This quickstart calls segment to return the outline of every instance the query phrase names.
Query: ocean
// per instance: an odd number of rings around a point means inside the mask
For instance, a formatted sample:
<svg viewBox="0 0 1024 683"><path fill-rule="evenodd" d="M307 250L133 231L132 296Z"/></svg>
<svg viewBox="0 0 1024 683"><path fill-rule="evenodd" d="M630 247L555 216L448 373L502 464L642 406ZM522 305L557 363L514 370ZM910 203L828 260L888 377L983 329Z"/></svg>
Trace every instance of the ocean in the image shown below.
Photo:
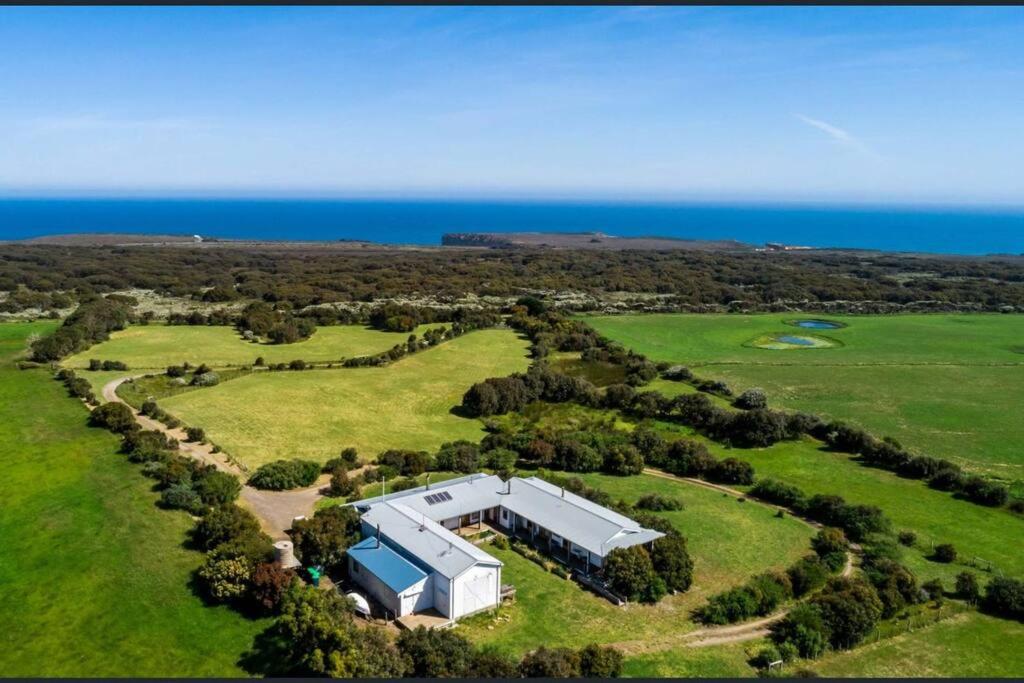
<svg viewBox="0 0 1024 683"><path fill-rule="evenodd" d="M102 232L200 235L206 237L266 240L369 240L386 243L438 245L445 232L600 232L617 236L654 236L702 239L733 239L757 245L772 241L798 245L963 254L1024 253L1024 209L1008 209L816 206L735 204L518 201L438 201L270 199L154 199L0 198L0 241L60 233Z"/></svg>

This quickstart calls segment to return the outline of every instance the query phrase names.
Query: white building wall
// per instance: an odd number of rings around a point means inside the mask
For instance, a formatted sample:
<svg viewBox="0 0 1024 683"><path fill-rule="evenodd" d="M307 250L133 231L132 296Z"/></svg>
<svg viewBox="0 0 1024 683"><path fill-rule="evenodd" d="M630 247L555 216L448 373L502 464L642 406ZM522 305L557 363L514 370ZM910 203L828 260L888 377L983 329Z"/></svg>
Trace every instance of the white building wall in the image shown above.
<svg viewBox="0 0 1024 683"><path fill-rule="evenodd" d="M433 592L433 607L442 614L450 618L454 618L451 603L451 596L452 588L450 579L435 573Z"/></svg>
<svg viewBox="0 0 1024 683"><path fill-rule="evenodd" d="M498 605L500 568L491 566L475 566L456 578L453 585L454 610L450 617L456 618Z"/></svg>
<svg viewBox="0 0 1024 683"><path fill-rule="evenodd" d="M349 577L367 593L397 617L430 608L433 604L434 593L431 574L419 582L397 594L368 569L349 557Z"/></svg>

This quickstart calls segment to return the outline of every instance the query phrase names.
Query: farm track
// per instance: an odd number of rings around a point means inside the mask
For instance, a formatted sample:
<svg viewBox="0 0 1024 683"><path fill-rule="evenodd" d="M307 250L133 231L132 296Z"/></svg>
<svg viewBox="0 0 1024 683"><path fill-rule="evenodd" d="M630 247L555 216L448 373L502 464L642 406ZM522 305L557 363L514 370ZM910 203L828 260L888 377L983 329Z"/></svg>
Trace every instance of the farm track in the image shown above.
<svg viewBox="0 0 1024 683"><path fill-rule="evenodd" d="M329 474L321 476L315 484L309 487L285 491L265 491L243 484L240 499L245 507L257 517L264 531L276 541L288 538L286 531L290 528L295 517L312 515L318 500L323 497L322 491L329 481ZM127 376L112 381L103 386L101 393L105 401L122 403L131 409L136 419L144 429L157 431L177 440L179 444L179 452L206 464L215 466L220 470L238 477L244 482L246 478L245 473L222 454L213 454L211 445L188 442L184 429L178 428L172 429L160 422L141 414L117 395L116 390L122 383L134 377Z"/></svg>
<svg viewBox="0 0 1024 683"><path fill-rule="evenodd" d="M750 641L766 637L769 633L769 627L786 616L790 610L786 609L768 616L738 624L709 627L679 634L656 640L632 641L614 643L613 646L628 654L634 654L664 650L677 646L690 647L704 647ZM688 477L680 477L651 468L645 468L643 473L661 478L678 481L718 491L737 498L747 498L743 492L729 487ZM847 555L846 562L840 576L850 577L855 569L854 554L860 547L853 545ZM814 528L821 528L820 524L795 515L797 519ZM786 509L758 501L753 503L776 509Z"/></svg>

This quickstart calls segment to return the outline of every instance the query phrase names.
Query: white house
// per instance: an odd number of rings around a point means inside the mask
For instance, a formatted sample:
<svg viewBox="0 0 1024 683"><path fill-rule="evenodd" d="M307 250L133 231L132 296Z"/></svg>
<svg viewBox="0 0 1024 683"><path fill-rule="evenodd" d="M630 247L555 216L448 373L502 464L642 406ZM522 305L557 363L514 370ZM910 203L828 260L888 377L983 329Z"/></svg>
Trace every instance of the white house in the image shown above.
<svg viewBox="0 0 1024 683"><path fill-rule="evenodd" d="M451 620L497 605L500 600L502 563L451 530L488 523L506 533L524 538L548 552L551 556L584 573L599 571L607 554L616 548L651 543L664 534L642 527L633 520L536 477L522 478L514 477L505 482L495 475L477 474L351 503L361 513L364 540L348 550L350 577L398 617L433 608Z"/></svg>

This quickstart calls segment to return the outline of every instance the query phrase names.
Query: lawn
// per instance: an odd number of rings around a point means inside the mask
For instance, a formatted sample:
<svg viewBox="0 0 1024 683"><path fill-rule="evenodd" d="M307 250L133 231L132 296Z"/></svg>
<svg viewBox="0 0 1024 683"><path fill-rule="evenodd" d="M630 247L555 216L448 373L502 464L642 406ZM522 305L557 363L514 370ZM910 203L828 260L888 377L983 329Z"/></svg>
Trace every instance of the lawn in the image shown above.
<svg viewBox="0 0 1024 683"><path fill-rule="evenodd" d="M319 327L309 339L291 344L263 344L244 340L235 328L227 326L174 326L153 324L142 326L132 326L112 334L110 339L67 359L64 364L73 368L86 368L90 359L123 361L132 369L154 369L188 362L194 365L202 363L215 367L253 363L261 355L267 363L277 363L300 359L305 361L327 362L385 351L408 339L409 333L384 332L360 326L346 325ZM413 333L419 335L428 329L447 326L443 324L419 326Z"/></svg>
<svg viewBox="0 0 1024 683"><path fill-rule="evenodd" d="M696 627L690 619L690 611L703 603L708 595L743 582L747 577L770 568L783 568L808 552L812 529L792 518L775 518L773 510L752 502L740 503L735 499L701 487L647 475L625 477L591 474L583 476L589 484L602 488L617 498L633 501L651 491L682 498L686 507L683 511L662 513L686 535L695 565L694 586L685 594L667 597L655 606L632 604L620 608L570 582L551 574L510 550L486 549L504 562L502 581L517 586L516 603L500 609L497 619L485 614L459 626L460 632L477 642L490 643L516 654L542 645L579 647L591 642L619 644L626 652L653 651L674 647L680 636Z"/></svg>
<svg viewBox="0 0 1024 683"><path fill-rule="evenodd" d="M936 624L848 651L826 655L822 660L808 663L811 669L826 677L991 677L1021 678L1024 674L1024 626L1015 622L997 619L974 612L966 612Z"/></svg>
<svg viewBox="0 0 1024 683"><path fill-rule="evenodd" d="M44 370L17 371L11 364L28 334L52 329L52 323L0 324L0 498L3 502L0 529L5 551L0 554L0 668L4 676L192 677L245 675L236 663L267 622L247 620L229 609L207 607L189 589L190 575L202 556L182 547L192 522L185 514L157 509L150 482L118 452L118 440L106 431L86 427L86 408L66 395L64 388Z"/></svg>
<svg viewBox="0 0 1024 683"><path fill-rule="evenodd" d="M465 439L477 441L484 435L482 422L452 414L467 389L474 383L493 376L504 376L528 367L527 342L509 330L479 330L402 359L386 367L331 369L255 373L211 388L181 394L160 401L161 406L190 425L201 426L215 443L251 468L274 459L300 457L325 460L351 445L367 459L388 448L435 449L446 441Z"/></svg>
<svg viewBox="0 0 1024 683"><path fill-rule="evenodd" d="M636 678L734 678L755 677L756 670L747 663L746 643L735 644L696 648L682 647L674 649L640 654L626 657L623 666L623 677Z"/></svg>
<svg viewBox="0 0 1024 683"><path fill-rule="evenodd" d="M727 315L666 314L589 317L585 319L600 332L652 358L691 365L700 376L726 380L737 392L756 385L765 388L773 405L851 421L881 435L892 436L911 448L1012 480L1024 478L1024 422L1018 414L1024 398L1024 316L988 314L868 316L799 316L792 314ZM816 332L843 342L841 347L825 349L767 350L744 346L749 341L764 334L801 332L784 321L802 317L820 317L845 323L847 327Z"/></svg>

